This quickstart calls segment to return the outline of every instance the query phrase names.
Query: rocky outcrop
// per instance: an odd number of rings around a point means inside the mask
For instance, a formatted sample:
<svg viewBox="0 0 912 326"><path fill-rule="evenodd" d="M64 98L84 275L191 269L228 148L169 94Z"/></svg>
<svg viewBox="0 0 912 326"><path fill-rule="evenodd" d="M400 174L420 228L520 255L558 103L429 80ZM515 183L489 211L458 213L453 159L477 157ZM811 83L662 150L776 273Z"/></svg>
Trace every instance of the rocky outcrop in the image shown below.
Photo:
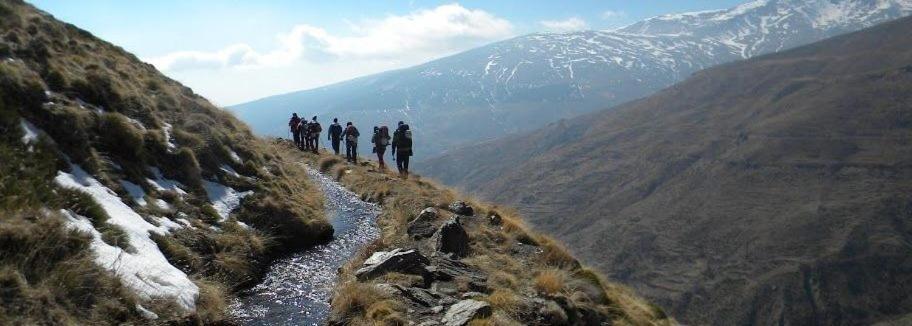
<svg viewBox="0 0 912 326"><path fill-rule="evenodd" d="M474 216L474 208L463 201L458 201L449 205L449 210L453 212L458 215L467 216Z"/></svg>
<svg viewBox="0 0 912 326"><path fill-rule="evenodd" d="M432 265L428 267L428 271L435 281L453 281L457 279L463 279L468 281L468 285L473 291L486 292L487 288L486 284L487 278L485 274L480 270L460 261L451 259L444 257L437 257L433 259Z"/></svg>
<svg viewBox="0 0 912 326"><path fill-rule="evenodd" d="M414 220L409 223L407 231L408 236L414 240L418 240L431 237L436 231L435 221L439 218L439 212L434 208L430 207L423 210Z"/></svg>
<svg viewBox="0 0 912 326"><path fill-rule="evenodd" d="M471 299L467 299L458 302L450 307L442 320L442 323L447 326L460 326L467 325L472 320L476 318L482 318L491 315L492 309L488 303Z"/></svg>
<svg viewBox="0 0 912 326"><path fill-rule="evenodd" d="M436 250L441 253L450 254L456 257L466 257L469 252L469 237L464 228L460 225L458 216L451 219L442 225L435 234Z"/></svg>
<svg viewBox="0 0 912 326"><path fill-rule="evenodd" d="M431 263L426 257L416 250L396 248L390 251L384 251L376 252L364 262L364 266L355 272L355 276L362 281L369 279L391 272L396 272L406 274L423 275L427 272L426 267Z"/></svg>

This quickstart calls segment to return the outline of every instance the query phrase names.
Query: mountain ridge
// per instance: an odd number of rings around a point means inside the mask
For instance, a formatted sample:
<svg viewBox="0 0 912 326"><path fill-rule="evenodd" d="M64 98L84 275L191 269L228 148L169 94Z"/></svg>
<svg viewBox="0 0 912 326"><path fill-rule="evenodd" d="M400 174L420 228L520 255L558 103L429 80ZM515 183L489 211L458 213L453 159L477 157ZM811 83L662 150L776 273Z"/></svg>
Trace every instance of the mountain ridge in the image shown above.
<svg viewBox="0 0 912 326"><path fill-rule="evenodd" d="M912 0L874 1L839 1L849 19L822 24L817 23L828 9L828 1L753 1L735 8L709 12L657 16L614 31L590 31L524 35L411 67L368 76L315 89L276 96L231 107L259 133L274 136L287 136L283 121L293 112L339 118L368 125L393 124L401 119L409 122L417 136L430 141L416 143L419 155L429 157L455 146L535 128L561 118L568 118L619 104L648 95L683 79L704 68L804 44L912 13Z"/></svg>
<svg viewBox="0 0 912 326"><path fill-rule="evenodd" d="M453 151L427 162L426 174L499 203L517 206L537 229L550 231L608 274L667 307L684 323L713 324L776 323L780 320L802 324L857 324L887 320L908 314L910 299L891 287L908 275L909 225L908 199L911 161L908 103L912 57L905 34L912 20L905 18L798 48L709 68L655 95L610 109L555 123L539 130Z"/></svg>

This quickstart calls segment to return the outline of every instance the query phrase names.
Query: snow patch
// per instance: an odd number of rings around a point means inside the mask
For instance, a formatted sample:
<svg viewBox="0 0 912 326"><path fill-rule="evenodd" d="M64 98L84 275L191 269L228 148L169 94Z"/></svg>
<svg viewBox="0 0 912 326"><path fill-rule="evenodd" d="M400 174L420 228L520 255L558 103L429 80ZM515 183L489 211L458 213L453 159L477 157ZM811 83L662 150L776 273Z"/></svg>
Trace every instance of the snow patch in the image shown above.
<svg viewBox="0 0 912 326"><path fill-rule="evenodd" d="M147 130L146 129L144 125L139 121L135 119L128 117L127 116L127 120L143 131Z"/></svg>
<svg viewBox="0 0 912 326"><path fill-rule="evenodd" d="M20 126L24 134L21 138L22 143L26 145L30 145L38 142L38 138L41 133L39 129L28 121L24 119L20 119ZM29 146L29 151L33 150L31 146Z"/></svg>
<svg viewBox="0 0 912 326"><path fill-rule="evenodd" d="M171 205L165 201L161 199L156 199L155 201L155 205L161 209L170 211L171 210L173 209Z"/></svg>
<svg viewBox="0 0 912 326"><path fill-rule="evenodd" d="M240 156L234 151L230 149L229 150L230 158L236 163L240 164L243 163L243 162Z"/></svg>
<svg viewBox="0 0 912 326"><path fill-rule="evenodd" d="M253 193L252 191L238 192L232 188L218 183L204 180L203 182L203 186L214 209L217 211L221 218L220 222L226 220L231 212L239 206L241 199Z"/></svg>
<svg viewBox="0 0 912 326"><path fill-rule="evenodd" d="M147 203L145 199L145 195L144 191L140 186L129 181L124 180L120 180L121 186L127 191L134 202L143 207L147 205Z"/></svg>
<svg viewBox="0 0 912 326"><path fill-rule="evenodd" d="M184 225L182 225L163 217L151 216L154 221L159 224L160 231L165 231L164 234L169 234L170 231L180 229L184 227Z"/></svg>
<svg viewBox="0 0 912 326"><path fill-rule="evenodd" d="M171 131L173 130L173 126L171 124L167 123L163 123L163 132L165 137L167 149L169 152L173 152L177 149L177 145L173 143L173 141L171 135Z"/></svg>
<svg viewBox="0 0 912 326"><path fill-rule="evenodd" d="M243 177L230 166L225 164L224 164L220 166L220 170L233 177L238 178Z"/></svg>
<svg viewBox="0 0 912 326"><path fill-rule="evenodd" d="M157 191L173 191L177 192L181 196L188 194L181 188L183 185L176 181L165 178L157 167L148 167L149 171L154 175L155 179L146 179Z"/></svg>
<svg viewBox="0 0 912 326"><path fill-rule="evenodd" d="M59 171L54 179L55 183L62 187L79 190L91 196L105 211L110 217L107 223L117 227L125 233L131 246L135 249L135 253L126 252L121 248L109 245L103 241L100 234L87 218L62 210L70 226L88 233L92 236L91 248L95 254L95 262L116 274L127 286L131 288L141 297L148 300L165 297L174 298L184 310L193 310L200 289L184 273L169 263L154 241L150 240L150 232L167 233L167 227L156 227L145 220L128 206L111 190L76 165L70 164L72 173Z"/></svg>

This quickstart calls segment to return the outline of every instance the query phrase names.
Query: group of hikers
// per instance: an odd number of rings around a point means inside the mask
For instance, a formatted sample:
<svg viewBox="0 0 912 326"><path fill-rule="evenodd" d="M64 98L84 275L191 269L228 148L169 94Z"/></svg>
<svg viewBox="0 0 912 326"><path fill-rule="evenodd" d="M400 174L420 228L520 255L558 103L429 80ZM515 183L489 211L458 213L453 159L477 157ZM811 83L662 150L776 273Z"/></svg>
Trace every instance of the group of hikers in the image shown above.
<svg viewBox="0 0 912 326"><path fill-rule="evenodd" d="M412 144L412 132L408 124L400 120L391 137L388 126L374 126L371 142L373 146L372 152L377 154L379 165L382 170L386 168L384 157L387 147L391 145L392 153L401 177L407 178L409 173L409 159L413 155ZM288 124L295 146L302 150L318 153L319 147L319 140L322 128L315 115L310 121L301 118L294 112ZM357 165L358 156L357 151L360 132L352 122L347 122L344 128L338 123L338 119L334 118L329 128L327 138L331 143L335 155L340 155L340 145L344 140L346 149L346 161Z"/></svg>

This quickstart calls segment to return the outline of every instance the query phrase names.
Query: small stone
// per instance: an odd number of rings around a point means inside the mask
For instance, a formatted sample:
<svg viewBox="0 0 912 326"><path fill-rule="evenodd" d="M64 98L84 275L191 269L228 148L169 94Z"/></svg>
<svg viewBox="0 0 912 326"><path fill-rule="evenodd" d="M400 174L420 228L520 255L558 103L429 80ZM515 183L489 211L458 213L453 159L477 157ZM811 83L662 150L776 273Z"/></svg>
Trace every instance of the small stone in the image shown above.
<svg viewBox="0 0 912 326"><path fill-rule="evenodd" d="M431 310L434 314L438 314L442 312L444 308L444 307L439 305L431 308Z"/></svg>

